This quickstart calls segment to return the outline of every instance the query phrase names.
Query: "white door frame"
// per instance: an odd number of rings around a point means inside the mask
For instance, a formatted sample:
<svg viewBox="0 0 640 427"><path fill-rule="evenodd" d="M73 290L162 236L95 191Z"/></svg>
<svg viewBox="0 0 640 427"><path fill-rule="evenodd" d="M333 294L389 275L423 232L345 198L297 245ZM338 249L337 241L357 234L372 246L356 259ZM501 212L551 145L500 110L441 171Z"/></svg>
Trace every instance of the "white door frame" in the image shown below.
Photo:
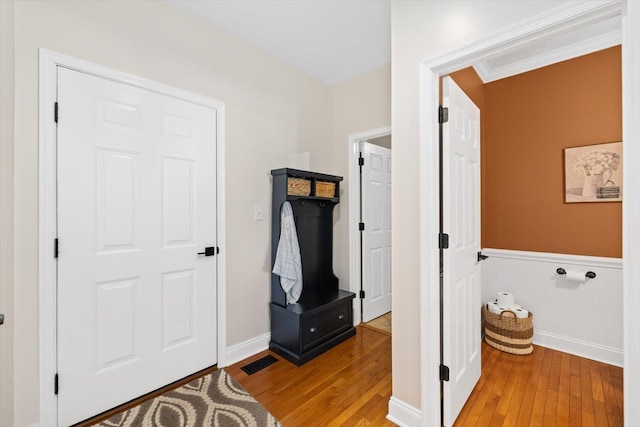
<svg viewBox="0 0 640 427"><path fill-rule="evenodd" d="M439 347L430 344L439 341L439 310L429 309L439 306L439 261L438 238L439 229L438 174L438 129L439 81L440 77L469 66L478 61L515 48L519 45L555 33L562 33L579 26L600 21L616 15L622 15L623 132L624 149L623 164L623 186L626 190L623 205L623 261L624 387L625 424L630 425L632 420L640 419L640 408L632 403L640 401L640 336L631 332L640 328L640 312L629 309L640 304L640 272L640 264L626 261L640 259L640 169L632 167L632 161L640 158L640 122L634 121L640 114L640 81L636 78L640 73L640 1L594 1L590 2L570 2L560 7L477 40L460 48L439 54L420 63L419 155L420 169L420 300L421 402L422 426L440 426Z"/></svg>
<svg viewBox="0 0 640 427"><path fill-rule="evenodd" d="M57 216L56 209L56 152L57 136L53 113L57 87L57 67L60 66L99 77L149 90L212 108L217 111L217 171L216 188L217 240L216 245L222 249L217 257L217 353L218 367L226 366L226 290L225 181L225 106L223 102L111 69L103 66L60 54L41 48L39 54L39 244L38 252L39 292L39 399L40 405L39 418L41 426L57 426L57 397L54 393L54 377L57 367L57 323L56 284L57 263L54 257L54 240L57 236L56 231ZM61 118L65 114L61 111Z"/></svg>
<svg viewBox="0 0 640 427"><path fill-rule="evenodd" d="M391 135L391 125L350 135L348 136L348 174L349 226L349 291L356 293L356 298L354 304L354 311L353 322L355 326L361 322L362 314L359 295L360 287L360 266L361 252L359 234L360 233L358 225L360 221L360 203L361 197L358 159L360 151L360 143L376 138Z"/></svg>

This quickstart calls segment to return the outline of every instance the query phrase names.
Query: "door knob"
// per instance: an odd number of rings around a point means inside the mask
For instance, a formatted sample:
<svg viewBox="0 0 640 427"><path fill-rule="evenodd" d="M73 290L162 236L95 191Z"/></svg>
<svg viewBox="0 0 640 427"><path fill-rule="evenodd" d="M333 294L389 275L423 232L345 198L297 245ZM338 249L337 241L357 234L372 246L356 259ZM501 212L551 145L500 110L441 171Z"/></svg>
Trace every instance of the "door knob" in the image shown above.
<svg viewBox="0 0 640 427"><path fill-rule="evenodd" d="M201 255L208 256L212 256L216 255L216 247L206 247L204 252L199 252L196 254Z"/></svg>
<svg viewBox="0 0 640 427"><path fill-rule="evenodd" d="M5 318L4 314L0 314L0 324L1 326L4 322L4 316Z"/></svg>

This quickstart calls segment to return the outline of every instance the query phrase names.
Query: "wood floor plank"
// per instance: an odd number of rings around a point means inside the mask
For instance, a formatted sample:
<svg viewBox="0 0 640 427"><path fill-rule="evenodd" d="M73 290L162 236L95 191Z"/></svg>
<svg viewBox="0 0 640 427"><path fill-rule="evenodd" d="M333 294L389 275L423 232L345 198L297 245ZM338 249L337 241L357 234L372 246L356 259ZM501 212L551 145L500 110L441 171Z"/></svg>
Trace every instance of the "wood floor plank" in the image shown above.
<svg viewBox="0 0 640 427"><path fill-rule="evenodd" d="M317 358L298 368L276 355L281 361L270 366L251 376L247 376L240 369L248 360L229 367L228 371L233 377L243 378L242 385L255 396L260 396L260 402L267 408L274 408L272 412L277 418L288 414L290 407L303 407L313 397L317 395L328 396L322 393L333 385L337 378L345 378L349 380L354 373L359 371L367 374L366 378L370 378L371 365L367 365L365 360L381 360L386 364L384 370L390 373L390 341L389 337L378 332L371 332L367 331L349 340L352 346L339 346L331 350L321 357ZM287 403L286 407L281 409L280 404L284 399ZM258 356L270 353L267 351ZM326 375L331 371L334 375ZM295 389L295 393L290 392Z"/></svg>
<svg viewBox="0 0 640 427"><path fill-rule="evenodd" d="M383 387L390 387L391 383L391 373L387 371L387 377L381 378L378 374L380 367L369 364L361 367L370 374L363 378L355 378L355 376L343 375L342 379L346 380L346 384L353 385L344 387L338 389L338 394L330 400L329 404L325 404L326 409L321 417L314 414L310 414L309 420L302 420L303 425L308 425L310 421L321 423L326 426L333 420L345 413L355 412L377 393ZM312 404L312 399L308 404Z"/></svg>
<svg viewBox="0 0 640 427"><path fill-rule="evenodd" d="M591 380L592 397L594 406L594 412L595 424L599 426L609 426L608 420L607 409L605 403L603 384L598 362L593 361L589 361L589 365Z"/></svg>
<svg viewBox="0 0 640 427"><path fill-rule="evenodd" d="M391 359L391 337L374 329L358 327L356 335L299 368L267 350L224 369L232 376L259 402L287 427L362 426L394 426L386 418L392 390ZM623 369L534 345L532 355L518 356L502 352L482 343L482 374L453 427L560 426L604 426L621 427L623 423ZM242 372L241 367L270 353L281 360L251 375Z"/></svg>
<svg viewBox="0 0 640 427"><path fill-rule="evenodd" d="M532 414L534 400L538 383L540 379L540 374L544 358L546 354L549 350L542 347L534 347L534 353L538 356L534 358L531 372L524 389L522 403L517 417L516 425L528 425Z"/></svg>
<svg viewBox="0 0 640 427"><path fill-rule="evenodd" d="M582 414L582 423L584 427L592 427L596 426L592 391L591 386L591 378L589 366L589 361L586 359L581 359L580 362L581 382Z"/></svg>
<svg viewBox="0 0 640 427"><path fill-rule="evenodd" d="M565 427L569 426L569 422L570 416L569 412L570 400L570 386L571 374L570 355L562 352L561 357L558 390L557 412L556 427Z"/></svg>
<svg viewBox="0 0 640 427"><path fill-rule="evenodd" d="M515 393L516 386L519 380L525 364L520 360L519 356L512 356L513 362L513 366L510 374L508 377L501 395L501 398L497 406L494 414L494 418L499 417L503 422L499 425L504 425L508 412L509 407L511 403ZM494 423L493 419L491 423Z"/></svg>
<svg viewBox="0 0 640 427"><path fill-rule="evenodd" d="M482 387L483 387L469 411L465 420L459 424L458 422L454 423L454 426L461 426L465 427L470 426L475 426L484 410L486 404L490 397L490 392L500 376L506 358L501 358L499 354L497 360L485 377ZM483 345L487 345L484 342Z"/></svg>
<svg viewBox="0 0 640 427"><path fill-rule="evenodd" d="M542 352L534 350L534 352L526 362L519 362L523 365L520 374L517 379L513 394L509 403L509 406L506 413L503 425L511 427L516 426L518 418L524 397L524 392L526 385L530 382L535 359L541 356Z"/></svg>
<svg viewBox="0 0 640 427"><path fill-rule="evenodd" d="M224 369L232 376L261 404L287 427L307 427L336 425L363 426L394 426L386 418L391 390L391 336L370 328L357 327L356 336L347 340L318 357L299 367L288 362L276 354L266 351L260 354L273 354L279 361L250 376L239 369L251 360L248 359ZM262 357L256 354L253 359Z"/></svg>
<svg viewBox="0 0 640 427"><path fill-rule="evenodd" d="M533 402L531 414L528 425L534 427L543 426L546 400L549 395L548 387L549 383L551 369L554 350L547 349L545 352L545 356L543 361Z"/></svg>
<svg viewBox="0 0 640 427"><path fill-rule="evenodd" d="M609 426L623 425L623 416L621 408L618 404L614 387L614 385L610 370L608 365L600 364L600 373L602 381L605 404Z"/></svg>
<svg viewBox="0 0 640 427"><path fill-rule="evenodd" d="M542 425L546 426L555 425L557 426L558 406L560 383L562 353L558 351L554 351L549 375L548 390L545 402L544 415Z"/></svg>
<svg viewBox="0 0 640 427"><path fill-rule="evenodd" d="M570 426L582 426L582 400L581 396L582 390L580 370L580 358L576 356L570 356L570 364L571 368L570 381L570 403L569 412L570 416L569 421Z"/></svg>
<svg viewBox="0 0 640 427"><path fill-rule="evenodd" d="M377 387L375 387L362 394L357 401L350 405L349 409L342 411L338 414L332 414L327 422L326 426L334 426L353 425L363 420L372 423L383 412L386 417L386 411L380 411L381 408L385 408L388 403L388 399L386 393L380 396L379 391L382 389L390 389L391 385L391 372Z"/></svg>
<svg viewBox="0 0 640 427"><path fill-rule="evenodd" d="M474 406L478 396L482 394L483 388L488 376L482 374L480 379L474 388L469 398L457 418L455 425L465 425L467 417ZM499 352L490 351L491 347L483 343L482 348L481 358L483 369L488 371L494 368L494 366L500 355Z"/></svg>
<svg viewBox="0 0 640 427"><path fill-rule="evenodd" d="M623 374L622 369L614 366L609 366L609 368L615 393L615 397L622 414L624 409L623 394Z"/></svg>
<svg viewBox="0 0 640 427"><path fill-rule="evenodd" d="M481 378L453 427L559 426L572 426L581 427L586 425L622 427L622 369L546 348L535 346L533 354L526 356L517 356L498 351L483 343L483 365Z"/></svg>
<svg viewBox="0 0 640 427"><path fill-rule="evenodd" d="M505 362L502 368L501 373L498 377L493 387L489 392L490 394L479 418L476 425L496 425L499 421L501 426L504 418L504 417L499 414L497 415L497 419L493 422L494 415L502 396L507 381L512 374L512 370L514 365L514 359L510 357L505 357Z"/></svg>

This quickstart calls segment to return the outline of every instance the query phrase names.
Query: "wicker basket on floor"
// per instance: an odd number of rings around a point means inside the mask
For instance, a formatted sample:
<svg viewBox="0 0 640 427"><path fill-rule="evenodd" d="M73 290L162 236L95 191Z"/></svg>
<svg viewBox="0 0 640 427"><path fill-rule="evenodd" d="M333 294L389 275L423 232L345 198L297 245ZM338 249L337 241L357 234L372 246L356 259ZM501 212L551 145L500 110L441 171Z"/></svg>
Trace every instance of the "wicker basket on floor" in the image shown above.
<svg viewBox="0 0 640 427"><path fill-rule="evenodd" d="M500 314L491 313L485 304L483 311L485 339L487 344L499 350L509 353L521 355L526 355L532 353L533 349L532 343L533 335L533 316L530 312L527 318L517 318L515 313L507 309Z"/></svg>

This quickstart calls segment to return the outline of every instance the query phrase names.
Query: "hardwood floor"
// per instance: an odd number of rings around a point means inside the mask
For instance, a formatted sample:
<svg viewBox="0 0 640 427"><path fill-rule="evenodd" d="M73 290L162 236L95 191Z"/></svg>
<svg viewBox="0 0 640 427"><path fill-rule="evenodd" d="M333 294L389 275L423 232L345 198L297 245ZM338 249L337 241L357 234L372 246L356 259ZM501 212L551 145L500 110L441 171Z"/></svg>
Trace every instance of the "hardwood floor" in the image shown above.
<svg viewBox="0 0 640 427"><path fill-rule="evenodd" d="M389 312L372 320L366 323L363 323L362 326L371 327L377 329L386 333L391 334L392 324L392 314L393 313Z"/></svg>
<svg viewBox="0 0 640 427"><path fill-rule="evenodd" d="M224 369L234 378L261 404L287 427L306 426L394 426L386 418L391 391L391 336L369 328L357 327L357 335L298 368L274 353L266 351ZM273 354L280 361L250 376L239 368L267 354Z"/></svg>
<svg viewBox="0 0 640 427"><path fill-rule="evenodd" d="M394 426L386 418L391 390L391 335L369 327L357 326L357 335L298 368L276 354L265 351L224 369L231 375L286 427L341 426ZM453 427L518 426L623 426L622 369L535 345L532 356L517 356L498 351L482 343L482 376ZM280 361L250 376L239 368L267 354L273 354ZM91 420L96 421L124 409L120 407ZM129 407L152 396L146 396L124 406ZM177 387L177 383L162 389Z"/></svg>
<svg viewBox="0 0 640 427"><path fill-rule="evenodd" d="M482 375L453 427L489 426L623 426L622 369L612 366L542 347L535 346L533 354L529 356L512 355L494 349L482 342Z"/></svg>
<svg viewBox="0 0 640 427"><path fill-rule="evenodd" d="M622 369L546 348L535 346L532 356L518 356L496 350L483 343L482 348L483 369L481 378L453 427L518 426L623 426ZM391 390L391 336L368 327L358 327L356 336L299 368L274 354L280 361L251 376L245 374L239 368L271 352L266 351L225 369L262 404L287 427L310 426L393 426L386 418Z"/></svg>

